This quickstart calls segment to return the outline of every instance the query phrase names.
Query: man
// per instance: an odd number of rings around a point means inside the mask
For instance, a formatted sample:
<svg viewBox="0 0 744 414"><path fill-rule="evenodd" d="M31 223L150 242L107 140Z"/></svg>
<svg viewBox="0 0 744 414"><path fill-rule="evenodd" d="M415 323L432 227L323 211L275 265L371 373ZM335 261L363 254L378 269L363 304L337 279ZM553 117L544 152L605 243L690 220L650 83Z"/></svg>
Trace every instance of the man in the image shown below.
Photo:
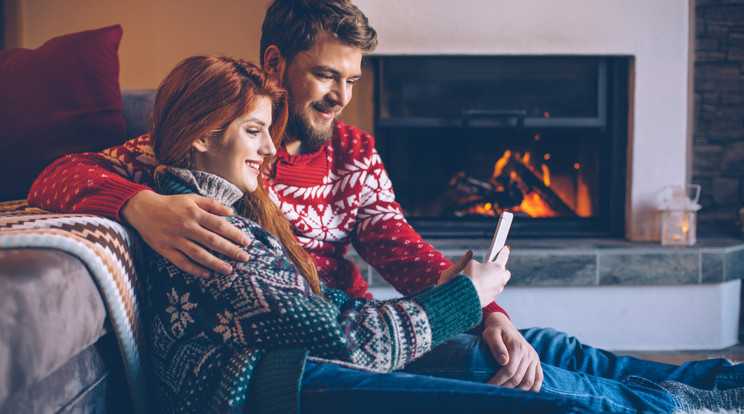
<svg viewBox="0 0 744 414"><path fill-rule="evenodd" d="M361 58L376 47L376 34L360 11L346 0L275 0L269 7L262 29L261 52L264 70L281 80L288 93L291 113L282 148L278 149L277 161L266 178L272 197L292 224L299 241L313 258L323 281L354 296L368 296L367 287L357 268L343 257L351 242L362 258L376 268L396 289L405 294L436 284L441 275L460 271L424 241L405 221L370 135L335 120L351 98L354 84L361 76ZM235 243L247 244L241 233L219 217L232 211L209 199L192 195L160 196L149 189L154 161L148 135L100 153L68 156L47 168L32 186L28 202L49 210L94 213L131 224L154 250L188 273L209 277L208 269L229 273L233 270L209 250L244 261L249 259ZM502 310L494 303L485 308L481 336L501 368L488 383L537 392L544 382L541 362L571 371L619 380L636 374L657 383L674 379L699 388L730 388L740 386L729 373L740 369L716 360L680 367L621 357L588 347L560 333L545 329L532 329L519 333ZM434 349L431 358L459 358L473 342L470 338ZM57 191L64 183L69 190Z"/></svg>

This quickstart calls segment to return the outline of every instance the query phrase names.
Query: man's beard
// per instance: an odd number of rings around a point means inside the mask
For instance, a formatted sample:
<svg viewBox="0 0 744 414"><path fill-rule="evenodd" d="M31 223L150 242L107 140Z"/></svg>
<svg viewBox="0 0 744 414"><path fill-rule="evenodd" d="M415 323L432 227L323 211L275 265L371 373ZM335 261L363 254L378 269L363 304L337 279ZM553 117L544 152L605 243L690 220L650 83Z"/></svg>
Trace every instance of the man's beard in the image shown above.
<svg viewBox="0 0 744 414"><path fill-rule="evenodd" d="M294 108L293 95L288 81L285 74L284 84L288 97L289 113L285 132L291 138L300 141L303 145L303 152L307 153L316 151L329 142L332 137L334 124L332 121L327 128L314 128L308 118L310 116L303 110L307 108ZM312 110L312 105L306 109Z"/></svg>
<svg viewBox="0 0 744 414"><path fill-rule="evenodd" d="M333 122L326 128L314 128L306 118L303 112L290 109L286 129L286 133L291 138L301 141L303 145L303 152L314 152L330 141L333 133Z"/></svg>

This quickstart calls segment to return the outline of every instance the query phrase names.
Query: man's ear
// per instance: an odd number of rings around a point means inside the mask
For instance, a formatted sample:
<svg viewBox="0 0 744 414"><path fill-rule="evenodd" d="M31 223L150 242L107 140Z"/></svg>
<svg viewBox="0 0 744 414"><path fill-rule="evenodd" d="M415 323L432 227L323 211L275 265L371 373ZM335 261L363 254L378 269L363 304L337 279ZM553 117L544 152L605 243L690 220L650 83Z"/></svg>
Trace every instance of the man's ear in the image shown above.
<svg viewBox="0 0 744 414"><path fill-rule="evenodd" d="M208 138L206 137L201 137L192 143L192 149L195 151L204 153L208 151Z"/></svg>
<svg viewBox="0 0 744 414"><path fill-rule="evenodd" d="M264 51L263 64L264 70L271 76L278 79L282 79L286 65L286 61L278 47L275 45L271 45Z"/></svg>

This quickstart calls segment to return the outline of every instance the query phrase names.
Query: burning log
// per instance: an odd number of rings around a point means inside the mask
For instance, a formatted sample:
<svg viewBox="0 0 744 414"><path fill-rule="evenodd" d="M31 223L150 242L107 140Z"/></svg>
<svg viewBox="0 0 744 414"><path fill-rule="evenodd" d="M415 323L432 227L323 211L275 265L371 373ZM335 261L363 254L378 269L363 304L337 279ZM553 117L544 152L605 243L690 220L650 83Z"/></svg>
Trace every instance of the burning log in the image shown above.
<svg viewBox="0 0 744 414"><path fill-rule="evenodd" d="M468 176L463 172L459 172L449 183L451 193L459 193L460 195L456 204L451 210L455 215L460 216L468 214L480 214L495 215L499 213L493 207L497 206L501 210L518 206L522 203L524 196L520 189L513 183L509 182L505 186L495 182L484 181Z"/></svg>
<svg viewBox="0 0 744 414"><path fill-rule="evenodd" d="M569 217L576 217L577 213L569 206L548 186L544 182L533 170L515 157L510 157L506 163L502 166L500 176L507 176L518 182L524 187L535 193L553 210L560 216Z"/></svg>

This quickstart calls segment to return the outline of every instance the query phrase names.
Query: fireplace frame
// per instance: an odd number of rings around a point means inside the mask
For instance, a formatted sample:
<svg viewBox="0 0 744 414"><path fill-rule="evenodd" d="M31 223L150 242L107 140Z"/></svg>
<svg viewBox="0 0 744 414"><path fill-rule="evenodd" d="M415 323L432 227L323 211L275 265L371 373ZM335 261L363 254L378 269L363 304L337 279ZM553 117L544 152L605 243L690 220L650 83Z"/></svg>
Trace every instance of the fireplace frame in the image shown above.
<svg viewBox="0 0 744 414"><path fill-rule="evenodd" d="M515 217L511 237L623 237L625 230L627 164L631 106L631 94L633 58L629 56L587 56L598 60L598 86L597 117L579 117L549 118L530 116L523 111L474 111L459 118L406 118L381 116L381 68L386 59L408 58L412 56L375 55L368 58L374 74L374 114L377 149L390 174L394 187L397 179L394 157L396 146L392 140L400 137L399 131L411 128L515 128L538 131L555 128L593 128L608 132L611 141L601 144L611 153L601 171L602 181L606 187L598 213L590 217L563 217L545 218ZM407 216L408 221L423 237L452 238L479 237L490 237L497 220L489 217L423 217ZM518 59L545 59L566 58L562 56L509 56ZM437 58L480 58L476 56L438 56ZM413 58L426 59L425 55Z"/></svg>

